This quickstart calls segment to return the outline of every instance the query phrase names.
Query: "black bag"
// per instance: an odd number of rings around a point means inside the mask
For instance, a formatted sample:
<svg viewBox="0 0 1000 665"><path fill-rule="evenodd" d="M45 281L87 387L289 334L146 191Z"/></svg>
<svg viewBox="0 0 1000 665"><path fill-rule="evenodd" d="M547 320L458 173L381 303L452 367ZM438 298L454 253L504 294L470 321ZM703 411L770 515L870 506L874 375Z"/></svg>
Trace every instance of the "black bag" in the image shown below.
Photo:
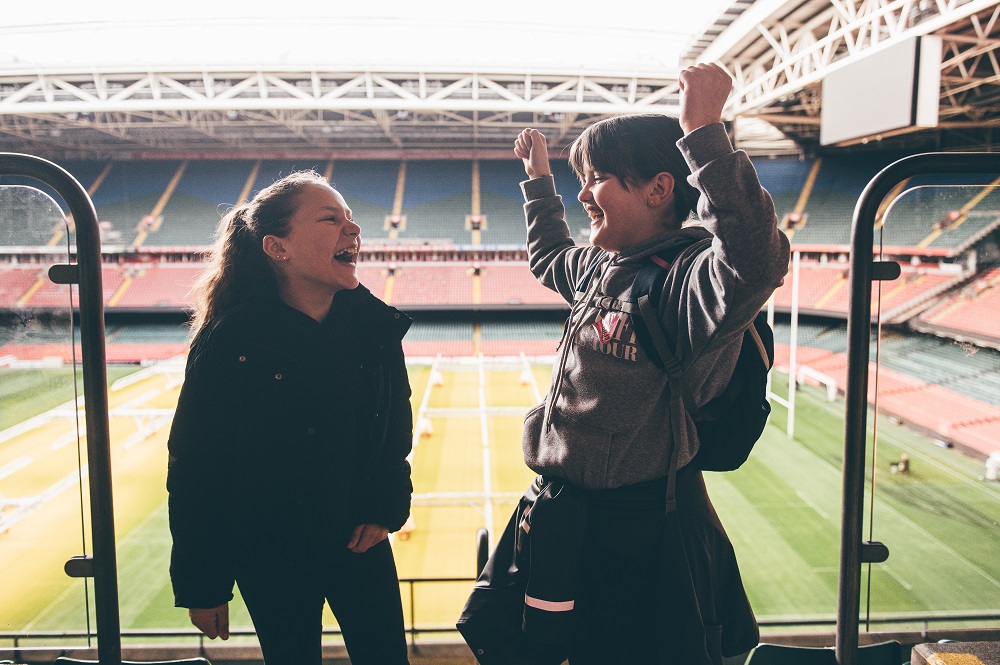
<svg viewBox="0 0 1000 665"><path fill-rule="evenodd" d="M456 626L481 665L559 665L565 661L568 654L569 643L547 644L529 638L522 629L528 576L522 556L518 550L517 533L526 508L530 508L537 497L538 489L534 482L519 502L464 607Z"/></svg>
<svg viewBox="0 0 1000 665"><path fill-rule="evenodd" d="M658 300L673 261L683 252L699 253L708 249L712 243L710 237L695 238L652 256L647 264L641 267L633 281L627 310L631 314L638 341L654 363L661 367L681 386L684 405L695 423L699 442L699 450L692 462L695 468L708 471L730 471L740 467L746 460L767 423L771 408L766 396L767 375L774 362L774 336L764 314L760 312L743 334L742 347L730 381L723 393L698 409L684 381L680 365L662 331L657 314ZM583 295L590 279L601 261L595 261L584 273L576 290Z"/></svg>

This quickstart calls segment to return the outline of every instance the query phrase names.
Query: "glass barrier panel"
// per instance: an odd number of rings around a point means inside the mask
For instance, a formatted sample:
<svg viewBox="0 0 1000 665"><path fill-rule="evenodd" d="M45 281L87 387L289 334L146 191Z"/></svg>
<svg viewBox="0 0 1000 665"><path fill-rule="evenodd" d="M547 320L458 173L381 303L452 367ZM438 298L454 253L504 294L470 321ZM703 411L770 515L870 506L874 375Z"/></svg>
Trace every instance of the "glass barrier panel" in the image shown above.
<svg viewBox="0 0 1000 665"><path fill-rule="evenodd" d="M872 311L879 314L870 354L873 367L868 399L878 410L869 422L875 453L869 452L865 535L889 545L890 560L864 568L862 592L874 629L883 629L886 620L902 616L925 617L937 627L996 626L1000 615L1000 560L997 556L996 536L1000 522L1000 356L1000 283L996 234L1000 223L1000 192L992 182L953 178L944 184L915 180L907 184L884 213L874 241L881 260L897 260L902 267L900 279L873 285ZM921 628L922 621L909 621L908 628Z"/></svg>
<svg viewBox="0 0 1000 665"><path fill-rule="evenodd" d="M0 187L0 423L0 584L5 599L0 604L0 644L11 647L9 635L64 633L70 638L50 637L21 641L22 646L86 645L93 622L88 619L88 607L93 604L87 581L69 578L62 567L69 558L90 551L90 534L82 379L76 311L77 287L52 283L48 273L50 266L74 262L73 224L49 195L29 185L4 185Z"/></svg>
<svg viewBox="0 0 1000 665"><path fill-rule="evenodd" d="M1000 514L1000 278L997 231L1000 226L1000 194L986 180L971 187L955 177L938 186L912 180L882 213L876 235L876 260L899 262L900 279L873 284L869 400L879 417L870 414L865 538L886 543L891 553L887 563L863 566L862 617L870 617L870 630L995 626L1000 613L1000 565L995 546ZM830 192L819 192L815 211L807 204L791 225L787 211L778 211L797 255L774 299L776 356L771 421L747 463L736 472L706 475L712 498L736 549L743 579L764 633L832 632L837 609L838 567L847 354L847 315L850 299L848 241L855 199L843 195L839 208ZM797 389L790 395L788 385L793 375Z"/></svg>

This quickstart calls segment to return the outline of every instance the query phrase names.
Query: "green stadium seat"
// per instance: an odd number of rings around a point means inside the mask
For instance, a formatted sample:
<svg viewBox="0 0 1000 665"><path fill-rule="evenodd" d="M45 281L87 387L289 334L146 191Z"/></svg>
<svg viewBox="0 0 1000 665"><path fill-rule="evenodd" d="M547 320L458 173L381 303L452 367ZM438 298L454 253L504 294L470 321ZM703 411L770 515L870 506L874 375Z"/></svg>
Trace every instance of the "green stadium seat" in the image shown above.
<svg viewBox="0 0 1000 665"><path fill-rule="evenodd" d="M833 648L800 647L762 643L751 652L744 665L836 665L836 656ZM903 659L901 644L893 640L874 644L859 646L857 665L900 665Z"/></svg>
<svg viewBox="0 0 1000 665"><path fill-rule="evenodd" d="M901 665L903 656L902 648L899 642L893 641L888 641L869 645L864 645L859 648L858 661L858 665Z"/></svg>
<svg viewBox="0 0 1000 665"><path fill-rule="evenodd" d="M829 648L801 647L762 643L752 650L746 661L745 665L837 665L835 652Z"/></svg>
<svg viewBox="0 0 1000 665"><path fill-rule="evenodd" d="M122 665L211 665L210 661L204 658L199 657L179 660L159 661L122 661ZM79 660L64 657L60 657L55 660L54 665L99 665L99 661Z"/></svg>

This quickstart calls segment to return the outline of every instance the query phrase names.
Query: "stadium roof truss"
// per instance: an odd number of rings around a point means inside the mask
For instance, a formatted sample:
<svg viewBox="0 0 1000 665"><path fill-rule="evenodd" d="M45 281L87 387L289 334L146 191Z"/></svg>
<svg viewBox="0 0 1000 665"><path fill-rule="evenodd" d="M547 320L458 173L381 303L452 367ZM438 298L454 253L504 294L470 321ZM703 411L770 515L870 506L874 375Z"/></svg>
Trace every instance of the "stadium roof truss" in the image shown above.
<svg viewBox="0 0 1000 665"><path fill-rule="evenodd" d="M0 131L19 145L90 156L126 152L153 153L178 151L242 155L310 153L371 156L381 151L392 157L403 150L488 152L498 150L508 157L516 132L529 124L543 128L556 148L563 147L594 119L626 112L677 112L678 88L676 77L551 73L314 70L306 71L261 68L255 71L215 69L196 71L124 71L119 68L102 71L52 71L26 75L0 71Z"/></svg>
<svg viewBox="0 0 1000 665"><path fill-rule="evenodd" d="M986 147L991 140L990 130L1000 124L1000 66L996 53L1000 40L1000 7L996 0L757 0L737 0L686 50L685 61L721 61L736 75L736 92L728 109L731 116L762 118L803 144L817 144L819 134L822 80L829 72L884 48L916 36L933 35L941 37L944 47L938 130L948 130L952 141L965 142L950 147ZM880 138L895 138L900 145L927 141L929 136L940 143L940 132L908 128Z"/></svg>
<svg viewBox="0 0 1000 665"><path fill-rule="evenodd" d="M153 158L160 157L297 158L510 157L513 137L526 125L545 131L556 154L563 149L591 122L611 115L640 112L678 113L679 107L677 72L641 73L401 69L295 68L268 65L251 69L108 66L84 69L12 67L0 70L0 140L4 149L57 158ZM1000 64L995 53L1000 39L1000 1L987 0L735 0L683 54L686 61L719 61L735 74L736 90L726 113L736 121L736 143L754 154L798 153L818 143L823 76L835 69L912 36L939 35L944 45L939 129L882 136L894 142L974 149L991 145L993 128L1000 122Z"/></svg>

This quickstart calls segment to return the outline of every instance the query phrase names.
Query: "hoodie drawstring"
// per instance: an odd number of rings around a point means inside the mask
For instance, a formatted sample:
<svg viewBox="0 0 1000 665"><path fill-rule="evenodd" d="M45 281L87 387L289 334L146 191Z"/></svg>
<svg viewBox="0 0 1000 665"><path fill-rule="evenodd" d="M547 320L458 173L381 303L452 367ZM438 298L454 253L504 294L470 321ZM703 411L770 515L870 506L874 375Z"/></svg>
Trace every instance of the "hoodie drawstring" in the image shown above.
<svg viewBox="0 0 1000 665"><path fill-rule="evenodd" d="M604 265L599 274L593 275L584 292L584 297L573 304L566 325L566 335L563 341L555 383L546 406L546 412L544 426L546 430L550 427L554 408L563 380L565 366L573 340L582 328L586 319L587 309L594 295L610 264L610 256L608 262ZM580 307L580 317L575 323L573 318Z"/></svg>

